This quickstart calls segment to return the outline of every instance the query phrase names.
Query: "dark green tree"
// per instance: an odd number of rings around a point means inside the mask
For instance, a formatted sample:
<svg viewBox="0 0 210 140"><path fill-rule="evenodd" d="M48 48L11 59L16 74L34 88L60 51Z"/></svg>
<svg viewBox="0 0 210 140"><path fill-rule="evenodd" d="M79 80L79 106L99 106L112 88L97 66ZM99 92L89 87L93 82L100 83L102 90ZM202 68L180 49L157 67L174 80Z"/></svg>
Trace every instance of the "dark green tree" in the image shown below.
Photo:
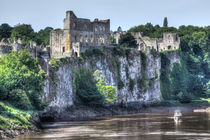
<svg viewBox="0 0 210 140"><path fill-rule="evenodd" d="M163 23L163 27L168 27L168 22L167 17L165 17Z"/></svg>
<svg viewBox="0 0 210 140"><path fill-rule="evenodd" d="M47 45L49 45L50 35L50 31L54 29L51 27L47 27L43 30L44 29L41 30L37 33L36 34L35 40L38 45L41 45L42 43L46 46Z"/></svg>
<svg viewBox="0 0 210 140"><path fill-rule="evenodd" d="M147 36L153 38L154 38L154 34L158 28L158 26L155 26L155 27L150 23L148 23L144 25L140 25L132 28L127 31L130 32L140 32L144 35L142 36Z"/></svg>
<svg viewBox="0 0 210 140"><path fill-rule="evenodd" d="M135 38L130 34L132 33L126 33L124 36L123 34L119 41L120 46L132 48L137 48L137 44Z"/></svg>
<svg viewBox="0 0 210 140"><path fill-rule="evenodd" d="M12 30L12 27L6 23L2 23L4 24L1 24L0 29L0 42L2 38L10 38Z"/></svg>
<svg viewBox="0 0 210 140"><path fill-rule="evenodd" d="M15 37L23 39L22 40L24 45L29 45L30 41L34 41L35 39L34 40L35 36L35 33L32 27L30 26L32 25L24 24L20 24L16 26L15 26L13 30L12 31L11 36L11 40L13 41Z"/></svg>

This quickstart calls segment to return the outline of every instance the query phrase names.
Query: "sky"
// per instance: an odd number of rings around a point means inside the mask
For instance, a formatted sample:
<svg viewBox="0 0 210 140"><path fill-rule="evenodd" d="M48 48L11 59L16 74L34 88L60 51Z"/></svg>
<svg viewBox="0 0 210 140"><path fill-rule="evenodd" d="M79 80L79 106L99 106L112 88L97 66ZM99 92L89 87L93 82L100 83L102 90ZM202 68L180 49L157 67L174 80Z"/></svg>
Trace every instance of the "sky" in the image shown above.
<svg viewBox="0 0 210 140"><path fill-rule="evenodd" d="M154 25L158 24L162 26L164 17L167 17L168 19L169 26L173 26L178 27L181 25L185 25L206 26L210 25L210 0L0 0L0 24L4 23L8 23L12 26L16 25L20 23L31 24L35 31L42 29L48 26L55 28L63 28L63 19L65 18L65 14L67 10L72 10L78 18L87 18L93 20L96 18L101 19L111 19L111 30L115 31L120 25L123 30L127 30L132 27L150 22Z"/></svg>

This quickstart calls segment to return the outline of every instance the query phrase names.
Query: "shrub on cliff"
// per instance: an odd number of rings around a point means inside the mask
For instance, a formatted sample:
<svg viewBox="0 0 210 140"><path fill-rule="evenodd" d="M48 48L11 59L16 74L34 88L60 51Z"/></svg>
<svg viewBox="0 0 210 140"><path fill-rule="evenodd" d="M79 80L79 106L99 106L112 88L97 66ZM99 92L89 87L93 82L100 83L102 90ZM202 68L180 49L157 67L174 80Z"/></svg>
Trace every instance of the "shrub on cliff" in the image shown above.
<svg viewBox="0 0 210 140"><path fill-rule="evenodd" d="M105 97L105 101L109 103L112 103L117 99L115 87L111 85L106 85L104 78L104 75L102 73L101 74L99 70L96 70L93 74L93 76L96 82L96 86L97 88L100 93L101 94Z"/></svg>
<svg viewBox="0 0 210 140"><path fill-rule="evenodd" d="M133 48L137 48L137 43L135 39L131 34L132 33L126 33L124 36L123 34L119 41L119 45L124 47Z"/></svg>
<svg viewBox="0 0 210 140"><path fill-rule="evenodd" d="M42 88L44 84L44 73L40 68L38 64L38 60L33 58L30 53L25 50L18 52L13 52L7 55L5 55L0 58L0 91L1 97L0 95L0 100L8 101L13 104L17 104L13 102L19 102L18 100L14 101L12 96L10 95L13 94L17 94L17 92L13 91L16 89L20 89L21 91L22 92L18 91L18 97L18 98L22 98L26 99L28 97L33 107L37 109L41 109L42 107L41 100L41 96ZM26 93L27 97L25 97L24 93ZM8 100L12 98L12 100L10 100L12 101Z"/></svg>

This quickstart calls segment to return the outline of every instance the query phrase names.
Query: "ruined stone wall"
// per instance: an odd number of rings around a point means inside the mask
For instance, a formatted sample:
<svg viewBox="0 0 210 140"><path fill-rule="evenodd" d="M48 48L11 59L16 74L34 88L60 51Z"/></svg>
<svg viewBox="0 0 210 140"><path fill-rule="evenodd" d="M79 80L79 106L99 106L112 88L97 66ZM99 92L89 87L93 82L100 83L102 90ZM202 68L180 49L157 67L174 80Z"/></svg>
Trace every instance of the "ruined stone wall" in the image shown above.
<svg viewBox="0 0 210 140"><path fill-rule="evenodd" d="M77 18L73 13L73 12L68 13L71 14L70 17L70 26L71 42L79 42L84 46L94 46L109 45L109 39L110 25L110 21L108 20L100 20L96 19L92 22L88 19Z"/></svg>
<svg viewBox="0 0 210 140"><path fill-rule="evenodd" d="M146 36L143 37L141 33L139 32L135 32L137 33L131 33L136 40L138 46L138 50L146 51L148 47L149 48L151 49L152 48L156 50L158 50L157 44L157 40L152 38L150 38Z"/></svg>
<svg viewBox="0 0 210 140"><path fill-rule="evenodd" d="M75 43L79 43L82 47L87 46L87 48L90 46L101 46L105 45L105 46L109 45L110 31L110 20L101 20L95 19L92 23L89 19L77 18L75 14L71 11L67 11L66 13L66 17L64 20L64 29L56 32L54 31L51 32L51 37L50 35L51 43L50 42L51 50L51 56L53 57L72 56L74 51L73 48L73 43L75 46Z"/></svg>
<svg viewBox="0 0 210 140"><path fill-rule="evenodd" d="M157 50L157 43L156 39L154 39L147 37L142 37L141 40L145 43L143 44L147 44L146 45L144 48L145 51L147 46L148 47L151 49L153 48L153 49ZM141 44L140 45L141 47ZM140 50L141 50L141 49L140 48Z"/></svg>
<svg viewBox="0 0 210 140"><path fill-rule="evenodd" d="M152 48L158 51L175 50L179 48L180 42L180 37L179 39L178 34L174 33L163 33L163 38L158 38L160 39L155 38L151 38L144 36L142 36L140 32L135 32L137 33L132 33L133 37L136 39L138 46L138 50L146 51L148 49L146 48L152 49Z"/></svg>
<svg viewBox="0 0 210 140"><path fill-rule="evenodd" d="M0 43L0 56L2 56L2 55L11 53L11 51L17 51L26 50L31 54L33 58L44 58L49 59L50 57L50 48L45 46L36 46L38 45L34 42L30 42L30 45L28 46L24 46L22 43L21 39L14 39L14 42L12 43L8 40L10 39L2 39L2 41Z"/></svg>
<svg viewBox="0 0 210 140"><path fill-rule="evenodd" d="M65 48L64 39L64 34L63 30L54 30L50 32L50 45L51 51L50 49L52 57L55 57L62 56L65 51L64 52Z"/></svg>
<svg viewBox="0 0 210 140"><path fill-rule="evenodd" d="M178 34L174 33L163 33L163 39L159 39L158 41L158 45L159 51L171 50L175 50L179 48L180 42L180 37L179 39Z"/></svg>

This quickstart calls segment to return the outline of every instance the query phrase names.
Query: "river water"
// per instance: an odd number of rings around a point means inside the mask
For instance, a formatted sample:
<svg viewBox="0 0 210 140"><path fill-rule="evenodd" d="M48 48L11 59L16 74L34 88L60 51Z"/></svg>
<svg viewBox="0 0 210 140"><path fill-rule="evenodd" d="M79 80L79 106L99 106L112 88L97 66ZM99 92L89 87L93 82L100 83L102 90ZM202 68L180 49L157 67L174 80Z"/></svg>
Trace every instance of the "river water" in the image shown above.
<svg viewBox="0 0 210 140"><path fill-rule="evenodd" d="M183 117L182 122L176 123L174 122L172 113L155 114L149 113L144 114L124 115L118 116L99 118L94 119L96 120L85 121L63 122L59 122L49 123L43 124L44 130L38 134L34 134L21 136L14 140L76 140L172 140L176 139L183 140L205 140L210 139L210 114L206 113L183 113Z"/></svg>

